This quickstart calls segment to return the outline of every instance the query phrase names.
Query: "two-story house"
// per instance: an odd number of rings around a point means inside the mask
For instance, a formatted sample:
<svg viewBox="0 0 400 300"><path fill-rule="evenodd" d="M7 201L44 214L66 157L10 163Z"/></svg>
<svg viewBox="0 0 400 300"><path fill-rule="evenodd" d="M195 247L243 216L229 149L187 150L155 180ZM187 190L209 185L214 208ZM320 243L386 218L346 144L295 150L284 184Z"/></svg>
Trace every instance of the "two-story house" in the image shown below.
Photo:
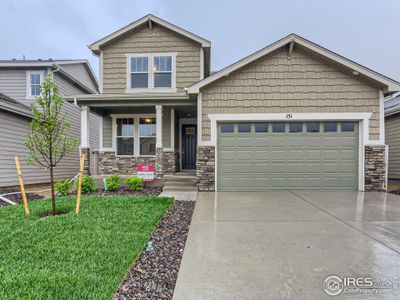
<svg viewBox="0 0 400 300"><path fill-rule="evenodd" d="M210 76L210 42L196 35L152 15L148 15L88 46L100 59L100 93L96 95L78 95L69 99L81 107L82 124L87 124L90 111L102 116L98 165L100 174L114 173L134 174L138 163L154 163L159 176L187 169L196 169L199 190L242 191L273 189L352 189L359 190L384 189L386 185L386 155L383 100L384 95L400 89L399 83L294 34L288 36L238 61ZM82 150L92 148L87 128L81 127Z"/></svg>
<svg viewBox="0 0 400 300"><path fill-rule="evenodd" d="M5 187L18 185L18 178L15 167L14 156L20 156L24 178L27 184L45 183L49 181L49 175L47 170L25 164L24 159L28 154L28 150L24 144L29 130L29 124L33 116L30 112L29 104L40 94L40 85L48 75L52 74L54 82L58 85L60 97L64 97L76 94L93 94L98 92L98 82L87 60L14 60L0 60L0 187ZM64 179L74 177L79 171L79 149L73 152L69 153L55 170L55 177ZM71 137L80 137L80 110L75 104L64 101L63 110L71 124ZM98 149L98 140L100 117L92 113L89 117L89 124L88 129L91 135L93 150ZM92 171L95 169L93 158L91 160Z"/></svg>

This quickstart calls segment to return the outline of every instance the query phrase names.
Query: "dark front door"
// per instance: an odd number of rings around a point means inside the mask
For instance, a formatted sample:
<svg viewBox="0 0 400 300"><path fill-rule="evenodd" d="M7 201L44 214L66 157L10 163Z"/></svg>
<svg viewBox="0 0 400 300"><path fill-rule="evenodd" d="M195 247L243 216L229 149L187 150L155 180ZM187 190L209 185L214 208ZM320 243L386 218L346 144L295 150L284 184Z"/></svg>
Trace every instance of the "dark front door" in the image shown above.
<svg viewBox="0 0 400 300"><path fill-rule="evenodd" d="M196 167L196 157L197 135L197 125L183 125L182 128L182 169L195 169Z"/></svg>

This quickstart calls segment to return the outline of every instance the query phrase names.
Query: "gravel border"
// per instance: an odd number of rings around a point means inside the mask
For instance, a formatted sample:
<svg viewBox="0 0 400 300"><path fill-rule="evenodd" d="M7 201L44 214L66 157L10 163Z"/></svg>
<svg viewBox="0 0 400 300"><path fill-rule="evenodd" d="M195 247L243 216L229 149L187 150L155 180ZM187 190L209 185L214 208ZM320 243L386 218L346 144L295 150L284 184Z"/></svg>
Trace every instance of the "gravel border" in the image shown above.
<svg viewBox="0 0 400 300"><path fill-rule="evenodd" d="M396 195L399 195L400 197L400 190L395 190L388 192L394 194Z"/></svg>
<svg viewBox="0 0 400 300"><path fill-rule="evenodd" d="M174 289L186 241L195 204L195 201L174 201L173 205L162 219L151 236L147 247L140 255L133 266L120 285L113 297L113 300L128 299L172 299ZM152 243L153 250L148 251L149 243Z"/></svg>

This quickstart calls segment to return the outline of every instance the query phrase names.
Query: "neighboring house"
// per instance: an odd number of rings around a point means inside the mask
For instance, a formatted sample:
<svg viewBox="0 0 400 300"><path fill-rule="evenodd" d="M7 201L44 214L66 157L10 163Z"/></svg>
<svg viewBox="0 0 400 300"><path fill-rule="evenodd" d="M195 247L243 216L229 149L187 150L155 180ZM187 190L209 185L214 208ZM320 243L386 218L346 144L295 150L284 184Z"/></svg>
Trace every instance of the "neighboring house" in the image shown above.
<svg viewBox="0 0 400 300"><path fill-rule="evenodd" d="M101 174L117 173L134 174L138 163L155 163L158 176L188 169L197 169L199 190L244 191L275 189L337 189L378 190L386 188L386 177L384 133L384 94L400 90L399 83L332 52L296 35L292 34L210 76L210 42L196 35L152 15L148 15L90 45L90 50L100 58L100 95L79 95L69 98L82 108L82 124L86 124L89 111L102 115L98 166ZM82 126L82 148L92 148L87 128Z"/></svg>
<svg viewBox="0 0 400 300"><path fill-rule="evenodd" d="M60 96L64 97L75 94L92 94L98 92L98 84L87 60L0 60L0 91L1 95L0 116L0 187L19 185L15 167L14 156L19 155L21 162L25 183L30 184L49 182L48 171L40 168L26 165L23 160L28 154L28 150L24 145L29 129L29 123L32 117L29 105L39 93L39 86L49 74L53 74L54 81L58 84ZM68 154L55 170L55 178L71 178L79 172L79 151L78 146L76 151ZM80 110L76 105L66 102L62 108L71 124L71 136L80 137ZM92 137L93 150L98 148L100 118L94 114L90 114L89 127ZM95 169L92 162L92 169Z"/></svg>
<svg viewBox="0 0 400 300"><path fill-rule="evenodd" d="M388 156L389 156L388 173L388 178L400 180L400 92L385 100L385 120L386 142L389 147Z"/></svg>

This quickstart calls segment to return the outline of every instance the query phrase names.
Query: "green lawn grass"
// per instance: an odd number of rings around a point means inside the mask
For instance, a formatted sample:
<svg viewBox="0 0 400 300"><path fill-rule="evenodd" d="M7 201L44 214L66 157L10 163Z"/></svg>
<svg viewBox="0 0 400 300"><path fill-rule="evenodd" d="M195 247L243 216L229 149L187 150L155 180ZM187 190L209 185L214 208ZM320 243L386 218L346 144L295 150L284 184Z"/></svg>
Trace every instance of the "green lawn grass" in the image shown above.
<svg viewBox="0 0 400 300"><path fill-rule="evenodd" d="M69 214L54 217L40 218L43 213L50 210L49 200L30 202L31 215L26 219L22 205L0 208L0 299L110 299L121 281L129 270L138 255L144 247L148 239L158 222L174 200L168 198L117 196L88 196L81 199L81 212L78 216L74 213L75 197L66 197L57 199L57 211L69 211Z"/></svg>

